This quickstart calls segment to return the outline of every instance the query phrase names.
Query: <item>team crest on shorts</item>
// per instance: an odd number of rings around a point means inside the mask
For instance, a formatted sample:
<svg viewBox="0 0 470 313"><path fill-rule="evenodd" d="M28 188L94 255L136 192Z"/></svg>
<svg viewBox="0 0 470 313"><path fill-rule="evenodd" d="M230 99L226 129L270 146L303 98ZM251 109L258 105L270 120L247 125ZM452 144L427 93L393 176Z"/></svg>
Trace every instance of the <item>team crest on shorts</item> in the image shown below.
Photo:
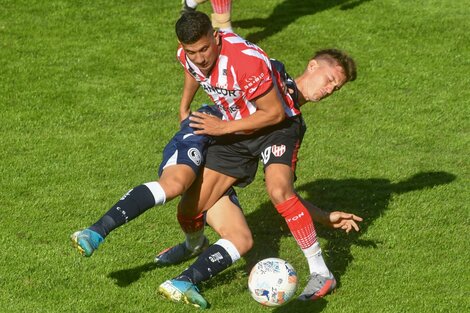
<svg viewBox="0 0 470 313"><path fill-rule="evenodd" d="M188 156L197 166L201 165L201 162L202 158L201 154L199 150L195 148L190 148L188 151Z"/></svg>
<svg viewBox="0 0 470 313"><path fill-rule="evenodd" d="M279 157L283 155L284 154L286 150L286 146L284 145L276 146L278 145L273 145L272 148L272 152L274 156Z"/></svg>

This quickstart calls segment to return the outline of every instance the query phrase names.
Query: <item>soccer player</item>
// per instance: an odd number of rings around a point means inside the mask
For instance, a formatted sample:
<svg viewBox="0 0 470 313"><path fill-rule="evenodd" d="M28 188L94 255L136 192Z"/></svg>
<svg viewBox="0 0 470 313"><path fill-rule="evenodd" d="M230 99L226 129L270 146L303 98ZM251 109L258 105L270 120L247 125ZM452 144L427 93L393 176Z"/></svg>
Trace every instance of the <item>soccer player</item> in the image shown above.
<svg viewBox="0 0 470 313"><path fill-rule="evenodd" d="M270 199L278 211L285 219L290 230L307 259L311 275L308 283L300 296L302 300L314 300L324 296L335 288L336 280L324 262L307 203L296 194L293 185L298 152L305 130L305 126L300 111L300 106L309 101L318 101L338 90L348 81L353 81L356 77L355 63L350 57L338 50L320 51L310 60L304 73L294 81L277 65L272 63L264 51L235 34L214 31L206 14L199 12L184 13L176 23L176 33L181 45L178 51L178 58L185 69L185 80L179 115L183 117L189 115L189 106L200 85L223 114L222 119L196 113L190 118L192 127L200 129L194 133L216 136L223 136L225 140L209 147L204 171L201 178L186 191L178 207L178 214L185 217L185 224L180 223L188 239L188 233L194 233L193 240L199 236L199 243L205 238L202 232L203 227L188 227L192 218L192 225L204 225L197 220L202 218L199 213L208 209L233 185L247 186L255 176L259 158L263 160L266 186ZM174 300L184 300L204 308L206 302L198 293L195 284L212 276L229 266L240 257L240 252L243 248L243 240L238 240L237 234L230 234L233 240L225 239L211 246L199 257L193 270L199 272L206 268L198 278L184 274L159 286L160 292ZM191 245L187 242L164 251L156 257L157 263L174 264L179 262L178 256L186 255ZM359 217L350 217L350 221L359 221ZM223 225L223 217L218 221Z"/></svg>
<svg viewBox="0 0 470 313"><path fill-rule="evenodd" d="M231 19L231 0L210 0L213 10L211 17L213 27L225 32L232 32ZM208 0L182 0L182 13L187 12L195 11L198 5L203 3Z"/></svg>
<svg viewBox="0 0 470 313"><path fill-rule="evenodd" d="M152 207L160 205L182 194L195 180L203 165L207 147L213 140L210 136L194 134L194 129L189 126L189 118L184 118L180 125L180 129L165 147L163 153L163 159L160 165L158 173L160 178L158 181L149 182L138 186L129 191L99 219L91 226L83 230L76 231L71 237L72 242L81 254L88 257L92 255L109 233L118 227L134 219ZM200 241L200 245L196 245L188 237L187 241L192 244L192 253L187 254L188 258L201 252L203 248L207 248L208 244L207 240ZM221 117L220 112L213 106L203 106L197 111L206 114Z"/></svg>

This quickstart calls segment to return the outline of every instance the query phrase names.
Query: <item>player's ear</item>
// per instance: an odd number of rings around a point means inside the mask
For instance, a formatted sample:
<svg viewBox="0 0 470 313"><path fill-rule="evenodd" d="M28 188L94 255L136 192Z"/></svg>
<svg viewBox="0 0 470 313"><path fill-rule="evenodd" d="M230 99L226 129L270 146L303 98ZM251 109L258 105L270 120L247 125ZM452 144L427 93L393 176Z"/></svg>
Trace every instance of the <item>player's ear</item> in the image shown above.
<svg viewBox="0 0 470 313"><path fill-rule="evenodd" d="M307 68L309 71L313 71L317 69L319 66L319 62L317 60L313 59L311 59L308 64Z"/></svg>
<svg viewBox="0 0 470 313"><path fill-rule="evenodd" d="M213 37L214 35L215 40L217 45L219 45L220 41L220 35L218 31L219 30L214 30Z"/></svg>

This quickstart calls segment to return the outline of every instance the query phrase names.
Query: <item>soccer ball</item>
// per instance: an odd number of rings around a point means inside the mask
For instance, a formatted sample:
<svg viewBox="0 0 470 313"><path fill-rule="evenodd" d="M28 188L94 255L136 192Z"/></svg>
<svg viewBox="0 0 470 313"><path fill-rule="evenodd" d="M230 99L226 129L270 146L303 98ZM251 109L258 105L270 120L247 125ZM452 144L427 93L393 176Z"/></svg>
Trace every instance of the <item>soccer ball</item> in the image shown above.
<svg viewBox="0 0 470 313"><path fill-rule="evenodd" d="M253 299L265 306L280 306L292 299L296 291L298 281L296 272L292 265L286 261L278 258L268 258L258 262L252 269L248 281L248 287Z"/></svg>

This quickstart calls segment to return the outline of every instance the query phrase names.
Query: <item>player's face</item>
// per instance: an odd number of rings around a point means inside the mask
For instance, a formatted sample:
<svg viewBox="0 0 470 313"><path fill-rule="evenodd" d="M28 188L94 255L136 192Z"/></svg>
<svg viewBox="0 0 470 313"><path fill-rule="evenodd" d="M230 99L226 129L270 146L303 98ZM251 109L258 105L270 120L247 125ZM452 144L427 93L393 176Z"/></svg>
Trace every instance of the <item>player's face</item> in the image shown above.
<svg viewBox="0 0 470 313"><path fill-rule="evenodd" d="M329 63L323 60L315 61L317 60L311 60L309 64L308 72L309 70L306 97L307 101L319 101L329 96L333 93L341 88L346 83L346 77L343 70L340 66Z"/></svg>
<svg viewBox="0 0 470 313"><path fill-rule="evenodd" d="M194 43L190 44L181 44L187 56L201 71L203 73L207 76L210 72L215 64L218 58L220 51L219 46L220 38L218 32L214 31L203 37Z"/></svg>

